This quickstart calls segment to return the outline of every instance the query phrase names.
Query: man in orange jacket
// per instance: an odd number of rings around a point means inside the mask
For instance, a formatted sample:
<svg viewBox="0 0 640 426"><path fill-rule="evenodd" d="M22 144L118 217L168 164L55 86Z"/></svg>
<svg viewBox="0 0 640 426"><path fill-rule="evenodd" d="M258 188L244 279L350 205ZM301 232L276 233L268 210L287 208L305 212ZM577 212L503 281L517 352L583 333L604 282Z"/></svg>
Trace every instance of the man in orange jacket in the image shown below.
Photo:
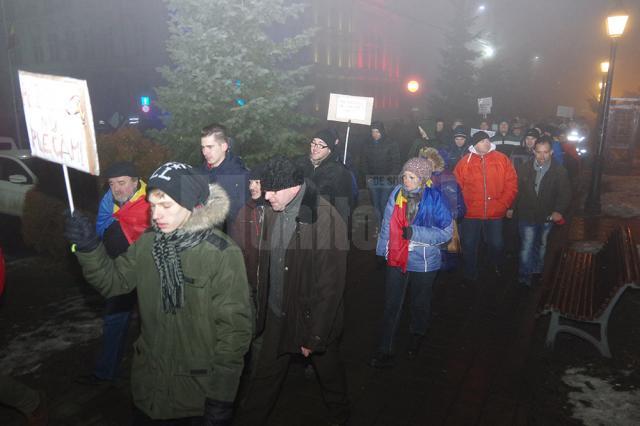
<svg viewBox="0 0 640 426"><path fill-rule="evenodd" d="M471 281L478 279L477 256L479 241L483 235L489 250L489 257L495 269L496 273L499 277L503 258L502 219L513 202L517 193L517 177L514 167L507 156L497 151L495 144L491 143L487 133L480 131L473 135L469 153L462 157L456 166L454 172L456 179L462 190L464 200L467 210L461 228L461 232L464 267L464 279Z"/></svg>

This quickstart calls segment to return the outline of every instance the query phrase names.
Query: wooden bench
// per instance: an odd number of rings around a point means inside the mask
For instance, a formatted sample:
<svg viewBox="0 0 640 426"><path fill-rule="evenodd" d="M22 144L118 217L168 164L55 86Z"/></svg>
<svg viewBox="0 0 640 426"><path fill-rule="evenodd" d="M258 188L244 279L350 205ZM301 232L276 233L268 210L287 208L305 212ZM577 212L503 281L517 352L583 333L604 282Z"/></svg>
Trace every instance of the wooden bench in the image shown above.
<svg viewBox="0 0 640 426"><path fill-rule="evenodd" d="M636 246L629 228L620 226L612 232L601 250L596 253L585 253L567 249L563 250L557 266L544 287L538 310L541 316L550 312L551 317L545 343L547 347L553 348L557 333L569 333L586 340L596 346L603 356L611 358L607 335L607 328L610 315L620 297L628 287L640 288L640 264ZM599 325L599 339L581 328L582 323L595 324Z"/></svg>

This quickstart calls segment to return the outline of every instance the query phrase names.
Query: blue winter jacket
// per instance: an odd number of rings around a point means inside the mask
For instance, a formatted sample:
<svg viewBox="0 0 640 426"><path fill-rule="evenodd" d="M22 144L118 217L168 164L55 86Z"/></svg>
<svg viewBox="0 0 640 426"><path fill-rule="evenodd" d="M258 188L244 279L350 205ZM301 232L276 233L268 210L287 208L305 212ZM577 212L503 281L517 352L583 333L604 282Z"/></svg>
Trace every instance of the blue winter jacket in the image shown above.
<svg viewBox="0 0 640 426"><path fill-rule="evenodd" d="M203 169L207 172L210 183L216 183L222 187L228 195L230 202L230 208L227 216L227 220L234 220L239 210L250 198L248 187L248 176L249 172L240 158L228 152L226 157L221 164L217 167L209 169L206 163L203 165Z"/></svg>
<svg viewBox="0 0 640 426"><path fill-rule="evenodd" d="M407 271L416 272L426 272L438 270L441 266L441 259L440 246L448 242L452 237L453 224L452 216L445 198L438 189L426 187L416 215L411 226L412 234L409 246L409 253ZM390 220L394 210L395 200L401 185L397 185L393 190L388 200L385 210L381 229L378 238L376 250L377 255L387 257L388 252L389 232Z"/></svg>

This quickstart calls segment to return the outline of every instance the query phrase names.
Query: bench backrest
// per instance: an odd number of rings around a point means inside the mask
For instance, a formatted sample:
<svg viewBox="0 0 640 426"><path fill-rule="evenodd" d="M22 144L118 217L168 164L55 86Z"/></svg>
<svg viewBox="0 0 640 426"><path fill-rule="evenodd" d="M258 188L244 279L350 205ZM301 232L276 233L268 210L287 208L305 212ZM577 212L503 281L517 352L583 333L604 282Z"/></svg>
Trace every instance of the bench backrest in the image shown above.
<svg viewBox="0 0 640 426"><path fill-rule="evenodd" d="M628 227L618 226L610 235L602 249L596 256L597 270L596 274L597 284L594 289L594 302L600 304L600 306L593 306L598 310L604 310L609 301L618 291L623 285L640 283L640 269L637 250L631 231Z"/></svg>
<svg viewBox="0 0 640 426"><path fill-rule="evenodd" d="M610 301L623 286L630 284L640 285L640 265L638 253L631 232L629 228L620 226L611 233L603 247L598 253L578 252L571 249L563 249L560 259L548 284L544 289L542 299L540 300L539 311L544 312L551 310L558 310L575 319L591 319L599 316L607 307Z"/></svg>

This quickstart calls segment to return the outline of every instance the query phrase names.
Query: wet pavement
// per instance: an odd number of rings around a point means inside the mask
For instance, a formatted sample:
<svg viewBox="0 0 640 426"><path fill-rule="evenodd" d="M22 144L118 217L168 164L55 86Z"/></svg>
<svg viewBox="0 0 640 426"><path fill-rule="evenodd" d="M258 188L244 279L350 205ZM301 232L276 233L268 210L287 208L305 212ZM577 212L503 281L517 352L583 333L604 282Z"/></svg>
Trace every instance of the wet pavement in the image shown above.
<svg viewBox="0 0 640 426"><path fill-rule="evenodd" d="M558 375L567 362L579 359L594 363L601 362L594 349L571 337L559 339L555 352L549 353L542 348L547 318L536 319L535 313L541 286L528 290L514 283L516 260L511 258L501 279L486 271L476 288L462 286L458 273L441 273L434 290L432 323L418 357L409 361L405 355L408 338L408 319L405 312L398 334L396 367L385 370L372 369L367 364L374 348L382 315L384 275L369 244L359 244L349 255L348 283L345 298L346 317L342 348L347 370L350 397L353 404L350 425L521 425L582 424L573 418L564 401L553 401L564 397L566 389L559 388L548 372ZM11 261L8 267L9 292L0 313L0 365L13 370L25 383L44 390L50 398L52 425L127 425L131 406L127 373L131 354L126 356L122 370L124 376L112 386L86 386L73 382L79 375L88 373L99 344L101 298L82 281L76 270L38 258ZM302 358L291 366L278 403L268 425L326 425L326 414L316 379L306 374ZM554 229L546 263L550 265L562 246L577 240L600 238L620 220L575 218L568 225ZM619 321L637 321L640 317L628 302L638 303L638 296L623 297L624 315L612 317L611 336L614 354L623 352L625 343L640 341L629 336ZM0 407L0 425L22 425L22 416L7 408ZM34 342L66 341L67 345L46 345L38 349L24 339L25 334ZM364 208L355 218L360 228L370 211ZM640 222L631 219L637 238ZM10 364L8 358L8 347L14 348ZM130 332L132 339L136 332L135 323ZM32 351L42 352L41 356L32 356ZM41 327L52 320L53 326Z"/></svg>

